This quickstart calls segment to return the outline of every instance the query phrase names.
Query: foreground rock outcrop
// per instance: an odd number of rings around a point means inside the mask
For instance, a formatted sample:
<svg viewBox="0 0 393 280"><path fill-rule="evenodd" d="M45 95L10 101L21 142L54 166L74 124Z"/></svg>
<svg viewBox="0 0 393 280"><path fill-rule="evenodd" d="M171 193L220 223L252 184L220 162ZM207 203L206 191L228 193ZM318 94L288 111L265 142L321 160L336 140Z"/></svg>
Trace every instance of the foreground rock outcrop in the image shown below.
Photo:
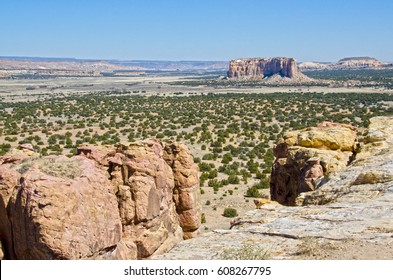
<svg viewBox="0 0 393 280"><path fill-rule="evenodd" d="M356 158L347 166L330 173L327 181L315 190L301 193L295 200L299 206L290 207L275 203L264 204L258 209L247 212L244 216L232 221L231 229L216 230L199 237L181 242L166 254L154 257L160 259L221 259L228 256L228 251L234 252L239 258L247 258L251 248L258 252L266 252L266 257L270 259L393 259L392 239L393 225L393 117L376 117L371 119L369 129L364 141L357 150ZM351 147L342 142L335 143L336 150L332 150L332 141L321 141L317 146L321 149L311 148L320 151L350 152L345 147ZM351 126L348 131L326 122L324 126L339 128L338 132L351 134ZM310 134L310 129L292 134L299 135ZM286 152L276 148L276 152Z"/></svg>
<svg viewBox="0 0 393 280"><path fill-rule="evenodd" d="M240 80L272 78L276 77L287 78L293 81L307 80L307 77L300 72L297 67L295 59L289 58L279 57L281 58L249 58L233 60L232 59L229 63L228 79L233 79Z"/></svg>
<svg viewBox="0 0 393 280"><path fill-rule="evenodd" d="M166 146L155 140L146 140L116 147L103 147L83 146L78 149L79 155L70 158L59 156L38 157L21 154L11 154L0 157L0 233L2 248L7 259L138 259L165 252L181 240L196 236L200 225L199 183L198 168L185 145L178 143L173 143Z"/></svg>
<svg viewBox="0 0 393 280"><path fill-rule="evenodd" d="M271 199L276 201L284 205L295 205L295 200L301 192L313 191L319 186L327 181L327 176L333 172L343 170L355 157L358 145L357 140L356 129L348 125L325 122L316 127L288 132L284 135L283 141L274 148L274 152L276 159L273 165L270 185Z"/></svg>

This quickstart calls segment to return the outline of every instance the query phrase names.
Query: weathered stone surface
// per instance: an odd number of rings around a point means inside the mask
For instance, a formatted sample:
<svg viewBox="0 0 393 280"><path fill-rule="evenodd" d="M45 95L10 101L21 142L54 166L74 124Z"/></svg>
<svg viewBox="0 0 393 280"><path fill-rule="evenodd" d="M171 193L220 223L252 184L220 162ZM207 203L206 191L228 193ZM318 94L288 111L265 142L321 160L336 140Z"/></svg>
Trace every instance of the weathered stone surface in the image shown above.
<svg viewBox="0 0 393 280"><path fill-rule="evenodd" d="M77 154L80 155L84 155L84 156L97 162L99 165L104 166L108 166L108 157L112 156L114 155L116 150L114 147L110 146L101 146L97 147L97 146L86 145L82 145L77 148Z"/></svg>
<svg viewBox="0 0 393 280"><path fill-rule="evenodd" d="M235 250L247 245L267 251L270 259L330 258L329 255L306 256L301 254L300 248L306 240L313 240L316 245L315 250L328 251L335 251L345 259L365 258L370 259L378 258L393 259L392 249L393 215L392 207L393 203L393 134L392 127L393 117L379 117L371 119L369 130L374 133L384 133L384 139L377 142L369 142L362 146L356 160L343 170L331 173L328 182L316 190L299 194L299 207L289 207L278 204L264 204L258 209L249 212L232 223L232 230L217 230L178 244L169 252L160 256L155 256L156 259L220 259L228 248ZM357 255L364 248L379 248L380 254L369 254ZM341 252L349 244L356 244L351 252ZM284 157L277 160L286 160Z"/></svg>
<svg viewBox="0 0 393 280"><path fill-rule="evenodd" d="M174 195L174 200L176 204L176 210L179 215L180 224L184 232L184 238L186 239L194 237L199 233L201 211L199 183L199 167L194 163L193 159L185 145L180 143L171 143L166 146L165 149L164 157L166 161L172 169L174 173L175 186Z"/></svg>
<svg viewBox="0 0 393 280"><path fill-rule="evenodd" d="M307 164L303 169L300 175L299 182L299 191L302 192L312 191L316 189L318 187L317 182L320 179L324 177L324 173L323 168L320 162L319 158L310 158L307 162Z"/></svg>
<svg viewBox="0 0 393 280"><path fill-rule="evenodd" d="M4 165L0 165L0 222L1 220L0 227L0 237L1 241L4 245L5 248L13 248L13 241L12 237L11 226L7 212L7 207L13 191L14 187L19 184L21 176L19 172ZM9 259L14 257L13 251L9 251L11 252L7 252Z"/></svg>
<svg viewBox="0 0 393 280"><path fill-rule="evenodd" d="M192 237L197 233L200 223L199 183L198 168L188 150L184 145L176 143L170 145L171 159L168 164L164 155L168 155L161 142L152 139L113 147L84 146L79 148L79 155L69 158L60 156L30 157L19 153L0 157L0 235L5 257L11 259L127 259L146 258L153 254L163 253L171 248L183 238L183 230L185 237Z"/></svg>
<svg viewBox="0 0 393 280"><path fill-rule="evenodd" d="M287 132L284 136L284 142L289 146L299 146L309 148L313 148L327 150L353 151L355 148L357 136L356 131L346 125L344 126L337 124L333 126L327 126L324 122L321 126L309 128L303 130L293 131Z"/></svg>
<svg viewBox="0 0 393 280"><path fill-rule="evenodd" d="M356 128L348 125L343 125L336 123L325 122L316 127L287 132L284 136L283 142L278 144L274 149L274 154L276 157L272 170L270 186L271 194L271 199L285 205L295 205L297 196L302 192L313 191L319 186L327 181L327 176L333 172L345 169L349 163L353 160L355 154L358 149L357 144ZM310 159L314 159L317 163L311 165Z"/></svg>
<svg viewBox="0 0 393 280"><path fill-rule="evenodd" d="M294 80L306 79L307 77L300 72L297 67L295 59L289 58L280 57L278 58L250 58L231 60L229 64L228 78L241 80L244 79L262 79L271 77L276 76L287 78Z"/></svg>
<svg viewBox="0 0 393 280"><path fill-rule="evenodd" d="M9 212L8 216L12 229L13 253L16 259L72 259L87 258L100 251L104 251L115 246L121 237L121 226L115 197L110 191L110 183L104 175L96 168L92 162L82 157L77 157L70 159L63 157L56 157L54 162L68 168L73 165L76 170L68 170L64 173L53 165L49 159L33 159L25 163L27 166L22 174L18 183L14 186L8 207ZM55 177L56 173L62 177Z"/></svg>
<svg viewBox="0 0 393 280"><path fill-rule="evenodd" d="M356 158L344 172L336 173L331 174L328 183L314 192L304 194L298 199L298 203L307 204L325 204L334 201L340 201L343 199L348 199L348 196L355 200L364 201L377 195L381 195L393 182L393 118L387 117L375 117L370 120L369 131L365 138L365 142L361 147L360 151L356 156ZM381 138L371 140L374 134L385 135Z"/></svg>

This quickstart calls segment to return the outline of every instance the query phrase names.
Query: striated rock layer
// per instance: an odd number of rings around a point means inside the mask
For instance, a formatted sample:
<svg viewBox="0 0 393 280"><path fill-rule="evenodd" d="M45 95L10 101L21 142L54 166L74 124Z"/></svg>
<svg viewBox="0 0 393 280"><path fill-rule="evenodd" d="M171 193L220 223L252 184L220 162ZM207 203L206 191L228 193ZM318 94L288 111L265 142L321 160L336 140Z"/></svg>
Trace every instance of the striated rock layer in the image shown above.
<svg viewBox="0 0 393 280"><path fill-rule="evenodd" d="M233 60L229 61L229 65L228 78L240 80L245 79L262 79L271 77L276 76L287 78L295 80L306 78L298 69L295 59L289 58L279 57L281 58L249 58Z"/></svg>
<svg viewBox="0 0 393 280"><path fill-rule="evenodd" d="M0 157L0 236L5 258L12 259L139 259L162 253L170 249L182 239L196 236L200 225L199 183L198 168L185 145L178 143L173 143L166 146L155 140L146 140L116 147L103 147L83 146L78 149L79 155L69 158L61 156L38 157L21 154L11 154Z"/></svg>

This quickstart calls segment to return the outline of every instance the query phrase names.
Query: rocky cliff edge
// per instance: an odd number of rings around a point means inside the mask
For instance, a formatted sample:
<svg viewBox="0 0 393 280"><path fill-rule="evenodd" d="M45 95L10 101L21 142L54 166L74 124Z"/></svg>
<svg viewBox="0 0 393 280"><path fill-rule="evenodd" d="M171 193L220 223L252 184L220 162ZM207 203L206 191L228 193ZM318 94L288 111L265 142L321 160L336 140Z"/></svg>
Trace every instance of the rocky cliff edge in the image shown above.
<svg viewBox="0 0 393 280"><path fill-rule="evenodd" d="M199 183L198 168L185 145L179 143L163 144L157 140L149 140L109 147L82 146L78 148L78 155L71 158L60 156L52 156L42 157L30 151L10 154L0 157L0 219L1 255L7 259L140 259L165 252L182 240L197 236L200 224Z"/></svg>

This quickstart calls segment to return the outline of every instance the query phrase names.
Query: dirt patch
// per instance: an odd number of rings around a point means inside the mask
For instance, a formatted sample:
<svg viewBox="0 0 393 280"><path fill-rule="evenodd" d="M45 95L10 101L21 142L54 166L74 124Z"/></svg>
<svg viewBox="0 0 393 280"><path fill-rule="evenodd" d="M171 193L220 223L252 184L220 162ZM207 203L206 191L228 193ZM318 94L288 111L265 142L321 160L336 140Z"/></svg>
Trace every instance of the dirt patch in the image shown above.
<svg viewBox="0 0 393 280"><path fill-rule="evenodd" d="M330 241L320 240L313 238L306 238L301 241L297 247L298 251L293 259L308 260L393 260L393 239L384 241L370 241L358 240Z"/></svg>

